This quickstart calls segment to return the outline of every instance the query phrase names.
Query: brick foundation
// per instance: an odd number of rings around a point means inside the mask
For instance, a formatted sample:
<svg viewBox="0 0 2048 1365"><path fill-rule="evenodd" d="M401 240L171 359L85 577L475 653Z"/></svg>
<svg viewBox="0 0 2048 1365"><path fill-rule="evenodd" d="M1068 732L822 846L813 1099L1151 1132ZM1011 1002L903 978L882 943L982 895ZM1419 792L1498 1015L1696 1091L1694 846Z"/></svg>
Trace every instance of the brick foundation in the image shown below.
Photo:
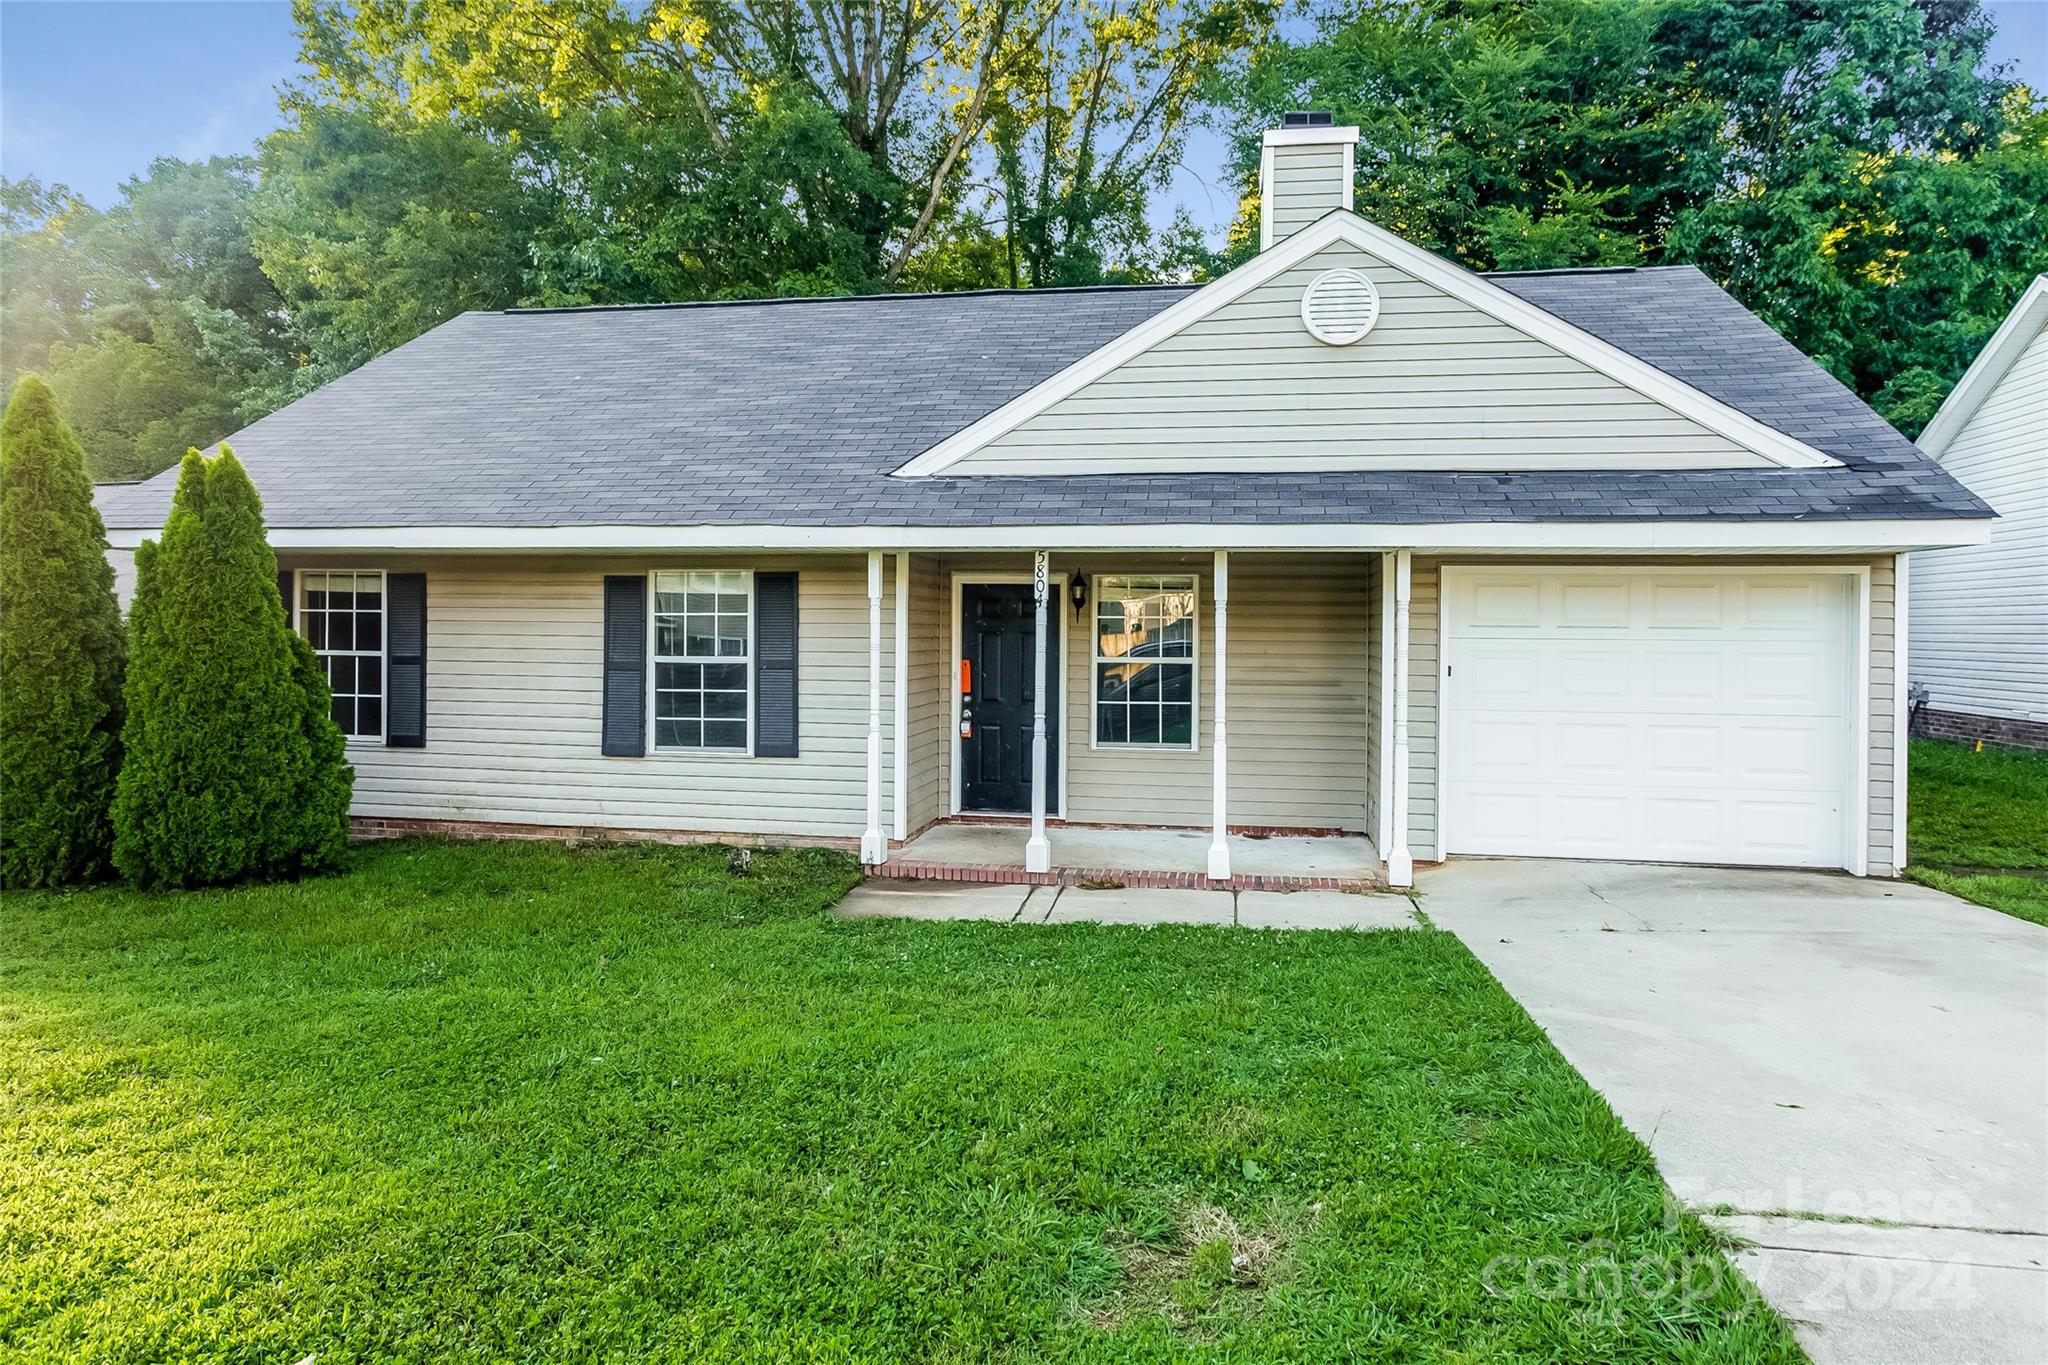
<svg viewBox="0 0 2048 1365"><path fill-rule="evenodd" d="M2027 749L2048 752L2048 723L1933 709L1929 708L1919 712L1913 731L1914 736L1970 745L1979 742L1994 746Z"/></svg>
<svg viewBox="0 0 2048 1365"><path fill-rule="evenodd" d="M753 848L786 847L819 847L859 853L859 839L651 829L627 829L595 826L526 824L509 822L351 816L351 835L360 840L424 835L463 840L525 840L586 843L621 842L651 842L675 845L718 845Z"/></svg>

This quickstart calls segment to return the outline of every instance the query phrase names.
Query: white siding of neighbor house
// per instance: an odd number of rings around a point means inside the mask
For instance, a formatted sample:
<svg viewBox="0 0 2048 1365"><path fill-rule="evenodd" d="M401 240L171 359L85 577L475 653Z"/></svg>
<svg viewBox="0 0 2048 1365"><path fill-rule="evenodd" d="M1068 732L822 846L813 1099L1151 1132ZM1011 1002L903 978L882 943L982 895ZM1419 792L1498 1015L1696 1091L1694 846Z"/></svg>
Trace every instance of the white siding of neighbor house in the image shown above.
<svg viewBox="0 0 2048 1365"><path fill-rule="evenodd" d="M351 743L349 755L357 770L353 813L368 816L852 839L865 828L869 642L864 558L689 556L660 560L325 556L291 561L297 568L346 565L426 571L428 592L427 745L420 750ZM607 574L638 573L654 568L733 567L799 573L799 757L788 759L662 753L634 759L600 754L602 581ZM890 809L892 617L884 594L883 819Z"/></svg>
<svg viewBox="0 0 2048 1365"><path fill-rule="evenodd" d="M1272 174L1270 192L1261 210L1272 219L1271 241L1277 242L1344 205L1346 150L1339 142L1326 142L1295 145L1280 144L1267 149Z"/></svg>
<svg viewBox="0 0 2048 1365"><path fill-rule="evenodd" d="M967 456L954 469L963 474L1242 471L1264 468L1502 470L1593 467L1660 468L1755 467L1767 460L1541 341L1346 243L1337 243L1148 349ZM1364 270L1381 290L1379 323L1363 340L1348 346L1326 346L1309 335L1299 315L1302 292L1318 273L1337 266Z"/></svg>
<svg viewBox="0 0 2048 1365"><path fill-rule="evenodd" d="M1411 596L1410 739L1410 851L1418 861L1434 861L1442 857L1437 837L1440 646L1440 591L1442 560L1414 559ZM1868 871L1873 875L1896 875L1893 849L1895 742L1894 647L1896 622L1893 563L1889 556L1870 560L1871 588L1867 708L1869 780L1867 839Z"/></svg>
<svg viewBox="0 0 2048 1365"><path fill-rule="evenodd" d="M133 598L135 587L135 552L128 549L109 549L108 559L114 571L114 588L121 611L125 614Z"/></svg>
<svg viewBox="0 0 2048 1365"><path fill-rule="evenodd" d="M2033 339L1941 455L1942 465L2000 513L1988 544L1912 554L1909 569L1911 681L1928 685L1933 709L2030 721L2048 721L2048 330Z"/></svg>

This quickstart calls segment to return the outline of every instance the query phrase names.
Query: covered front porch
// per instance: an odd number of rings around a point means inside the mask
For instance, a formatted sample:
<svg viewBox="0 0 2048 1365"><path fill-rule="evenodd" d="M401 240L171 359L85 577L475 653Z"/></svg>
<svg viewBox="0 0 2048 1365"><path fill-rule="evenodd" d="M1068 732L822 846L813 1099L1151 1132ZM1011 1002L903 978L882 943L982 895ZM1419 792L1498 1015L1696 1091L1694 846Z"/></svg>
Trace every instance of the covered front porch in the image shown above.
<svg viewBox="0 0 2048 1365"><path fill-rule="evenodd" d="M1112 549L1047 552L870 553L867 566L867 811L861 858L878 875L1066 885L1101 883L1251 889L1406 887L1411 881L1406 804L1408 553Z"/></svg>

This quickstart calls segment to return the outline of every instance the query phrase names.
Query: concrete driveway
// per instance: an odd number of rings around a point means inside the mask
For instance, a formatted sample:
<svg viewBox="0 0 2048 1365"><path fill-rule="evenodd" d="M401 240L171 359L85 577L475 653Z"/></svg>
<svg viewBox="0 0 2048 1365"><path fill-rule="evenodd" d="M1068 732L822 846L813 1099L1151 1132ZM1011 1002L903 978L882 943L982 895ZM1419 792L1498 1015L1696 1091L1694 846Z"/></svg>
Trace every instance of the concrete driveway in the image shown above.
<svg viewBox="0 0 2048 1365"><path fill-rule="evenodd" d="M1738 1262L1794 1326L1815 1361L2048 1362L2048 930L1909 884L1818 874L1506 860L1453 862L1420 877L1422 910L1472 948L1653 1152L1683 1203L1755 1244Z"/></svg>

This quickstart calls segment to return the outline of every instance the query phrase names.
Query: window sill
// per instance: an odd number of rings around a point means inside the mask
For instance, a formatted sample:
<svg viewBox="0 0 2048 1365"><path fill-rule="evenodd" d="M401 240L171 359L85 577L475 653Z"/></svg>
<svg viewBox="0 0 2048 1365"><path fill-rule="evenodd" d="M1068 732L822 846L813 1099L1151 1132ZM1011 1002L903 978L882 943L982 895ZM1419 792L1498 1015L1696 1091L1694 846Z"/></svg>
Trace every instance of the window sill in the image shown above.
<svg viewBox="0 0 2048 1365"><path fill-rule="evenodd" d="M1154 744L1110 743L1091 741L1089 747L1091 751L1184 755L1194 755L1200 752L1199 744L1182 746L1178 745Z"/></svg>

